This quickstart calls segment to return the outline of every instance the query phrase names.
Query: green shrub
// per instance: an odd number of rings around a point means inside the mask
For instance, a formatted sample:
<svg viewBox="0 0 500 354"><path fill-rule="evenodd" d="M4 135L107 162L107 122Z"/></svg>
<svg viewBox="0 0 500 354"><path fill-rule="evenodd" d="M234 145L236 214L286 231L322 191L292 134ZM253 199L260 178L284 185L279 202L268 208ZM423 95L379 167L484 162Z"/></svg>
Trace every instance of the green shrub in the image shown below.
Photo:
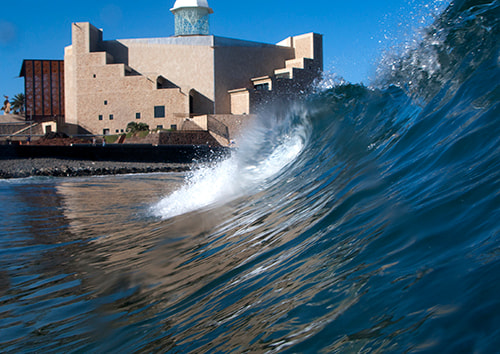
<svg viewBox="0 0 500 354"><path fill-rule="evenodd" d="M105 138L106 143L110 143L108 144L115 143L117 141L120 135L106 135Z"/></svg>
<svg viewBox="0 0 500 354"><path fill-rule="evenodd" d="M133 134L133 133L147 131L145 132L149 132L149 128L148 124L144 123L129 122L127 125L126 131Z"/></svg>

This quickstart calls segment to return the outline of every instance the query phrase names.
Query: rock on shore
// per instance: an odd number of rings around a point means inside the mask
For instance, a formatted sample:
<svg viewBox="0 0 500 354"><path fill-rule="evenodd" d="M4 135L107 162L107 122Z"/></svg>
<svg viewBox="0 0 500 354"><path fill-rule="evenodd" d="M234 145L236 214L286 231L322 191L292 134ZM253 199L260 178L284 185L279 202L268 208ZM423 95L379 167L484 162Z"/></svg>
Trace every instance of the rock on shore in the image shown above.
<svg viewBox="0 0 500 354"><path fill-rule="evenodd" d="M183 172L191 169L192 164L170 163L121 162L111 161L100 161L74 160L51 158L36 158L32 159L16 159L0 160L0 179L13 178L20 178L34 176L54 176L58 177L77 176L106 175L136 173L169 172Z"/></svg>

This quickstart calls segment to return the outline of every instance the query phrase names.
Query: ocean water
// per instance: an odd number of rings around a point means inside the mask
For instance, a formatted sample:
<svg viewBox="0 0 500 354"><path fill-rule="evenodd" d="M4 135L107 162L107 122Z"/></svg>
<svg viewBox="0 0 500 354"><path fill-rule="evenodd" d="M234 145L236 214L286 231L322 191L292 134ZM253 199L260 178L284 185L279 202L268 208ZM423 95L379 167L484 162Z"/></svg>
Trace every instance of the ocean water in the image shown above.
<svg viewBox="0 0 500 354"><path fill-rule="evenodd" d="M232 156L184 174L154 174L75 178L34 178L0 181L0 352L93 352L242 353L460 352L493 353L500 349L500 1L456 1L429 26L418 43L382 62L378 78L372 87L339 82L319 84L315 93L264 110L254 128L242 138Z"/></svg>

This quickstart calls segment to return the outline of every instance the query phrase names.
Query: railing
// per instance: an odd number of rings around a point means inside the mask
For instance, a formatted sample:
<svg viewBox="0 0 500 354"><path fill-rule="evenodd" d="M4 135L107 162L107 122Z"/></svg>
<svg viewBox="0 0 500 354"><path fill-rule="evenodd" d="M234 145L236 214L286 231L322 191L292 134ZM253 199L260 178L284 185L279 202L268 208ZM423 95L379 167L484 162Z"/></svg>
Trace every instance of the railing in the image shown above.
<svg viewBox="0 0 500 354"><path fill-rule="evenodd" d="M21 130L26 127L30 127L28 123L18 122L14 122L16 123L0 123L0 136L8 136L13 135Z"/></svg>
<svg viewBox="0 0 500 354"><path fill-rule="evenodd" d="M207 126L209 132L213 132L223 137L228 140L229 140L229 130L227 126L218 120L213 117L209 116L208 117Z"/></svg>

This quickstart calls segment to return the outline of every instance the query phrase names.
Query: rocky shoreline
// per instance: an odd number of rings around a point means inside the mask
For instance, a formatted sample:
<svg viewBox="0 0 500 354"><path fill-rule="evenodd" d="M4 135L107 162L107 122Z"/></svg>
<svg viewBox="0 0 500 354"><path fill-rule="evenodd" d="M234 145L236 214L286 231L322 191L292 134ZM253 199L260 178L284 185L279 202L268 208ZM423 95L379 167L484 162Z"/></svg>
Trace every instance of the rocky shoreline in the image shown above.
<svg viewBox="0 0 500 354"><path fill-rule="evenodd" d="M139 173L168 172L182 172L190 170L193 164L188 163L161 163L139 162L98 161L60 159L56 158L26 158L22 159L12 159L0 160L0 179L20 178L36 176L73 177L80 176L109 175Z"/></svg>

